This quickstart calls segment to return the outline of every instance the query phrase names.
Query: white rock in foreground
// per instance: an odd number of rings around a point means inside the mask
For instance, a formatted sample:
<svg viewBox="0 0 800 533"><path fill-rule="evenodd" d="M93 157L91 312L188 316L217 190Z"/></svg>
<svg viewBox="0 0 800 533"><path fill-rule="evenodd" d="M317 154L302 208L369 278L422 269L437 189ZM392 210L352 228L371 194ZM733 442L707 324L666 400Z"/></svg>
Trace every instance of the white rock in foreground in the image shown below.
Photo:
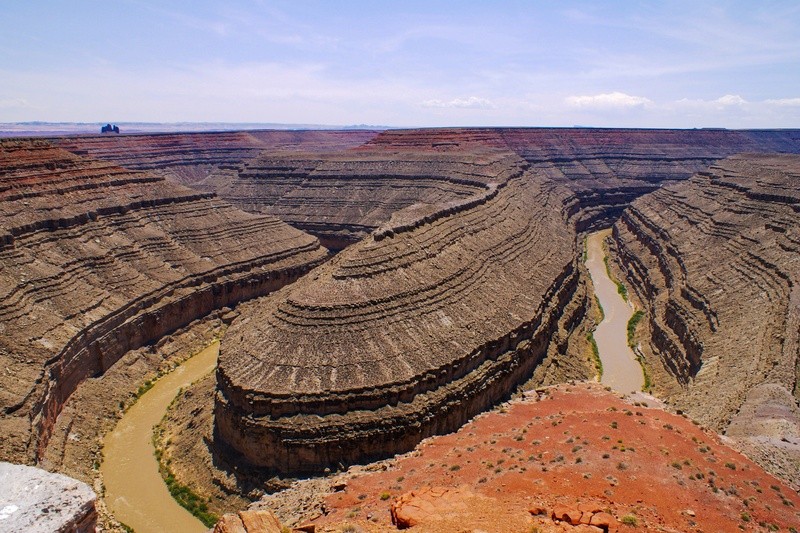
<svg viewBox="0 0 800 533"><path fill-rule="evenodd" d="M64 475L52 473L33 467L0 462L0 532L40 532L44 533L57 532L71 532L82 533L95 531L97 519L95 507L96 495L88 485Z"/></svg>

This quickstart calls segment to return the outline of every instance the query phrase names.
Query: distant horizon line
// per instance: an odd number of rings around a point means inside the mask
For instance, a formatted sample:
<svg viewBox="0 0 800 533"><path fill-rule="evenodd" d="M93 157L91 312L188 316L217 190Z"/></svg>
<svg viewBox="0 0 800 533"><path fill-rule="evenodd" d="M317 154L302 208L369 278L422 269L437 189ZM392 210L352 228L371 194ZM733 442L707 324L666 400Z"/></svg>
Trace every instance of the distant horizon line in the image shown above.
<svg viewBox="0 0 800 533"><path fill-rule="evenodd" d="M660 127L633 127L576 125L568 126L395 126L360 124L342 125L335 125L300 123L250 122L229 122L189 121L167 122L132 121L89 121L85 122L65 121L38 121L0 122L0 138L34 136L52 136L86 134L100 134L100 128L107 124L120 126L121 134L138 134L207 133L255 130L298 131L326 131L369 130L380 131L408 129L588 129L625 130L706 130L753 131L764 130L787 131L796 130L800 128L731 128L710 126L706 127L682 127L678 128Z"/></svg>

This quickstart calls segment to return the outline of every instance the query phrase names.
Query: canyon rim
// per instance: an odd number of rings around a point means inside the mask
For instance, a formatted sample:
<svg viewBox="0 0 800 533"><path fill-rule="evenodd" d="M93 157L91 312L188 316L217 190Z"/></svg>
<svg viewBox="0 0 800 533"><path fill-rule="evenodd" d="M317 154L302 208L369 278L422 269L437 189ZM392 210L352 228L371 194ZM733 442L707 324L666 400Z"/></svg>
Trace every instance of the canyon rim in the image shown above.
<svg viewBox="0 0 800 533"><path fill-rule="evenodd" d="M102 459L103 436L150 382L218 338L221 354L215 375L182 392L168 414L162 444L176 480L198 492L219 515L288 485L293 478L339 472L409 452L430 437L458 431L473 418L528 390L591 379L597 374L587 337L600 316L582 257L587 233L610 227L608 268L643 317L630 336L651 379L650 393L706 429L725 435L713 448L734 445L765 470L782 478L788 515L774 519L789 528L795 499L786 493L800 485L800 373L797 283L800 130L655 130L571 128L444 128L440 129L203 133L3 139L0 143L0 313L3 331L0 350L3 373L0 459L65 473L101 489L96 467ZM597 391L592 398L618 410L629 409ZM775 515L758 508L766 524Z"/></svg>

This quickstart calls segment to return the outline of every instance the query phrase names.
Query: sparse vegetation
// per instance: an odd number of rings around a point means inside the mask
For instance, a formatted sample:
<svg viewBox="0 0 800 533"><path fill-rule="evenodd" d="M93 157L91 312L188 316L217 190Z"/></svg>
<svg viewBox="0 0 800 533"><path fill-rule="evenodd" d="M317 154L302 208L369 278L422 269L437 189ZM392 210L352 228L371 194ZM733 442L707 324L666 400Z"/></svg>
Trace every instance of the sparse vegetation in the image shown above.
<svg viewBox="0 0 800 533"><path fill-rule="evenodd" d="M645 315L644 311L640 310L636 310L631 317L628 322L627 327L627 338L629 346L634 347L634 340L636 329L639 323Z"/></svg>
<svg viewBox="0 0 800 533"><path fill-rule="evenodd" d="M602 378L603 374L603 365L599 355L599 350L596 341L594 337L593 332L589 332L587 336L587 340L589 341L591 349L591 360L593 361L597 375L598 380Z"/></svg>
<svg viewBox="0 0 800 533"><path fill-rule="evenodd" d="M159 471L165 483L170 494L176 502L197 518L207 527L211 528L218 521L219 517L213 513L209 512L206 500L196 493L189 487L178 482L169 466L169 459L164 459L164 449L161 445L163 437L163 424L167 418L166 413L153 435L152 440L155 451L154 453L159 466ZM170 404L171 408L183 392L182 387ZM149 382L148 391L154 383ZM166 444L170 443L169 439Z"/></svg>
<svg viewBox="0 0 800 533"><path fill-rule="evenodd" d="M627 516L623 516L620 520L621 523L634 527L638 526L638 520L635 516L631 515L625 515Z"/></svg>
<svg viewBox="0 0 800 533"><path fill-rule="evenodd" d="M604 320L605 316L604 310L602 305L597 296L595 294L594 299L600 314L599 322L601 322Z"/></svg>
<svg viewBox="0 0 800 533"><path fill-rule="evenodd" d="M615 279L611 272L609 260L608 249L604 242L603 248L605 253L604 262L606 269L608 277L617 285L618 292L626 302L628 301L627 290L626 286Z"/></svg>

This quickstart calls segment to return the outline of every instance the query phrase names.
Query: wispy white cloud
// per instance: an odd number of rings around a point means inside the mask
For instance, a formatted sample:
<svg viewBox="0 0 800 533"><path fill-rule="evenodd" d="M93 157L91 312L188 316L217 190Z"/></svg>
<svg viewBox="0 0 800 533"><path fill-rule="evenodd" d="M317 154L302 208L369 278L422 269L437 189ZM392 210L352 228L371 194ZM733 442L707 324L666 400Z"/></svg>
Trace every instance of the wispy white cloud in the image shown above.
<svg viewBox="0 0 800 533"><path fill-rule="evenodd" d="M491 100L474 96L465 99L457 98L449 101L445 101L437 99L426 100L422 102L422 107L443 108L461 108L484 109L494 109L497 107Z"/></svg>
<svg viewBox="0 0 800 533"><path fill-rule="evenodd" d="M783 107L790 106L794 107L795 106L800 106L800 98L785 98L781 99L771 99L765 100L765 103L769 105L774 105Z"/></svg>
<svg viewBox="0 0 800 533"><path fill-rule="evenodd" d="M582 96L569 96L564 100L569 106L578 108L601 109L622 109L639 107L651 105L652 101L645 97L629 95L621 92Z"/></svg>
<svg viewBox="0 0 800 533"><path fill-rule="evenodd" d="M0 99L0 108L8 109L13 108L30 108L32 107L26 99L20 98L14 99Z"/></svg>
<svg viewBox="0 0 800 533"><path fill-rule="evenodd" d="M739 95L727 94L718 98L710 100L698 99L692 99L684 98L673 103L664 104L668 108L673 107L698 110L712 110L723 111L737 109L742 109L752 104Z"/></svg>
<svg viewBox="0 0 800 533"><path fill-rule="evenodd" d="M745 99L738 95L733 95L729 94L721 97L712 102L724 106L740 106L744 105L748 103Z"/></svg>

